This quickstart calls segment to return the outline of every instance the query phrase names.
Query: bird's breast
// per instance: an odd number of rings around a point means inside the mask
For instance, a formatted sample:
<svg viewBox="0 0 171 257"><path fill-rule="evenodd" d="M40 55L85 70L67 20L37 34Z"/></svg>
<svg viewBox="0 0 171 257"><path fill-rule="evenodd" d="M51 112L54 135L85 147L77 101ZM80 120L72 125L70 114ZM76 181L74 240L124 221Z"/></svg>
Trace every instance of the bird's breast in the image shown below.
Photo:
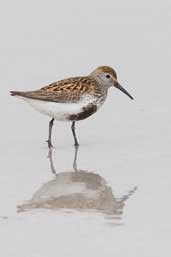
<svg viewBox="0 0 171 257"><path fill-rule="evenodd" d="M86 98L88 99L84 98L82 99L78 102L77 107L77 111L72 113L70 113L67 115L67 119L71 121L75 121L82 120L87 118L96 112L102 104L102 102L98 99L94 97Z"/></svg>

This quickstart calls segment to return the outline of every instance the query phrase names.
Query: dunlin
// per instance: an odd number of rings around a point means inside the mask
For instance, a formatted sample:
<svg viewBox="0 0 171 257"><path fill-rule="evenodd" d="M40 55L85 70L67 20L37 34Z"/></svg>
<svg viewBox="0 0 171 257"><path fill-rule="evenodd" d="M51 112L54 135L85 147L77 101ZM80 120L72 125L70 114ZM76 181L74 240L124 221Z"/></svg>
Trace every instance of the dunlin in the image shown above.
<svg viewBox="0 0 171 257"><path fill-rule="evenodd" d="M115 71L111 67L105 66L101 66L96 69L91 73L87 76L69 78L56 82L37 90L33 91L11 91L11 96L16 96L24 100L29 103L32 107L38 111L51 117L49 124L49 134L47 142L51 149L52 145L51 137L54 120L64 121L68 121L72 122L71 127L74 139L75 146L79 146L75 131L75 123L80 120L86 119L97 111L102 105L105 102L109 88L113 86L119 89L129 97L133 100L133 98L119 83L117 79L117 75Z"/></svg>

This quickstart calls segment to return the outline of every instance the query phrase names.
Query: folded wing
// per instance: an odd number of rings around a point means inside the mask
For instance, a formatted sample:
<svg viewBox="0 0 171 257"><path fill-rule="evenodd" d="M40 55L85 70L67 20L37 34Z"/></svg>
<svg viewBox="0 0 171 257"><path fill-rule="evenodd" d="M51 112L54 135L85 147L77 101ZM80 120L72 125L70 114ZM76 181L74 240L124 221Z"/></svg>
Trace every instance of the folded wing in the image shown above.
<svg viewBox="0 0 171 257"><path fill-rule="evenodd" d="M96 82L92 79L88 77L75 77L77 78L72 78L64 80L59 81L51 84L40 89L35 91L28 91L24 92L18 91L11 91L11 95L16 96L20 96L33 99L61 103L70 102L75 103L73 102L78 102L83 95L88 94L94 94L96 90Z"/></svg>

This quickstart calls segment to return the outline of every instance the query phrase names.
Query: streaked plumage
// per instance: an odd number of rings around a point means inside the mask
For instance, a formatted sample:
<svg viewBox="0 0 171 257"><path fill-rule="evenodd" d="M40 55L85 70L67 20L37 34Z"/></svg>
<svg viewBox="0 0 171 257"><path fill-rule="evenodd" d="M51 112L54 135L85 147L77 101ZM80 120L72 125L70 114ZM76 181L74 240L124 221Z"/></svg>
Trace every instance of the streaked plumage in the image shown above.
<svg viewBox="0 0 171 257"><path fill-rule="evenodd" d="M76 78L63 79L65 80L58 81L47 86L43 87L40 89L35 91L21 92L14 92L14 94L33 99L48 101L52 102L65 103L69 103L67 102L73 103L77 103L80 99L83 96L87 94L94 95L96 95L100 93L98 85L95 80L92 79L88 77L74 77Z"/></svg>

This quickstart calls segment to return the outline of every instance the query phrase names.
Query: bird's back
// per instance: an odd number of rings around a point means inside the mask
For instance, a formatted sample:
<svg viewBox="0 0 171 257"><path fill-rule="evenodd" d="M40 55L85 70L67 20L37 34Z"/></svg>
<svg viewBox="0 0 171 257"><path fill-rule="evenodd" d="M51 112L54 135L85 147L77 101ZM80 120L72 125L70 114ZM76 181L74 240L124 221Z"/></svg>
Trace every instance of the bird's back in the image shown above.
<svg viewBox="0 0 171 257"><path fill-rule="evenodd" d="M11 94L13 95L20 96L37 100L42 100L52 102L56 102L61 103L70 102L75 103L79 101L82 96L87 95L93 96L96 97L101 94L101 88L95 80L87 76L88 77L75 77L62 80L52 83L38 90L32 91L21 92L19 91L12 91Z"/></svg>

